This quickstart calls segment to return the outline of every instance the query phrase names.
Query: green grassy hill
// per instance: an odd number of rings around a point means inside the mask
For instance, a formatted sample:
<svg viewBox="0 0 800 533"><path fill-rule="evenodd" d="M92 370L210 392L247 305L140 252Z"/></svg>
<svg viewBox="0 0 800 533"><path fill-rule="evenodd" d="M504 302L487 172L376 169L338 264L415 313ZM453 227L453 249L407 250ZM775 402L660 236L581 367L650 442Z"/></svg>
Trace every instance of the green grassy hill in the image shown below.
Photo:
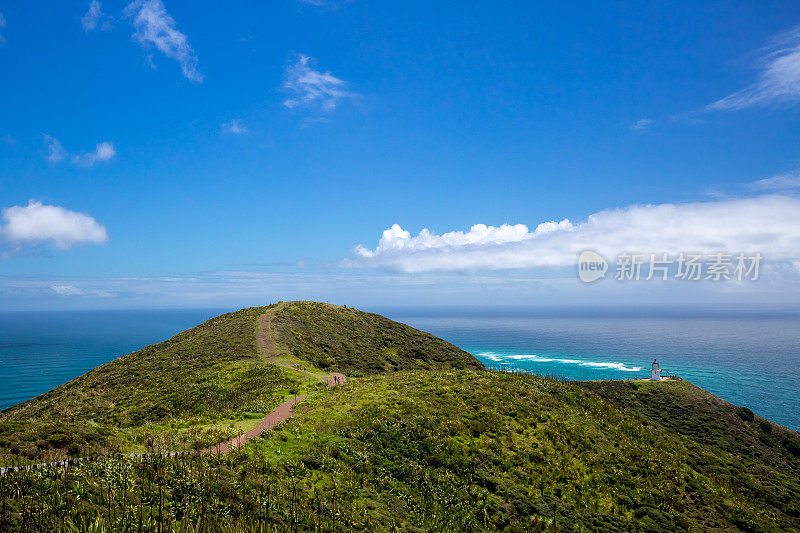
<svg viewBox="0 0 800 533"><path fill-rule="evenodd" d="M135 432L125 430L167 421L187 425L232 417L241 412L267 412L279 403L284 394L299 387L295 377L265 360L256 344L257 319L269 308L247 308L211 319L166 341L120 357L89 372L49 392L0 413L0 446L14 453L35 459L55 450L69 451L71 455L128 446ZM151 427L151 432L164 431L165 427ZM140 444L144 437L138 434Z"/></svg>
<svg viewBox="0 0 800 533"><path fill-rule="evenodd" d="M292 394L313 390L318 382L274 364L269 356L290 354L304 361L353 374L402 368L439 368L448 366L482 368L481 363L467 352L431 335L380 316L338 306L309 302L290 302L270 306L249 308L216 317L167 340L115 359L51 391L0 413L0 449L35 461L56 452L76 455L111 449L140 450L153 435L162 436L163 446L197 447L223 440L231 433L256 424L239 422L260 418ZM275 353L264 354L257 341L261 316L271 313Z"/></svg>
<svg viewBox="0 0 800 533"><path fill-rule="evenodd" d="M470 354L451 344L430 334L372 313L367 313L356 309L315 302L292 302L278 307L272 319L272 332L279 349L309 362L320 368L329 368L352 376L397 370L446 368L450 367L482 369L484 365Z"/></svg>
<svg viewBox="0 0 800 533"><path fill-rule="evenodd" d="M293 392L308 394L291 419L230 455L132 458L118 455L80 464L68 471L18 472L0 480L0 519L13 529L123 531L693 531L800 531L800 436L680 380L658 383L617 381L572 383L531 375L489 372L468 354L435 337L370 313L324 304L293 302L222 315L165 342L120 358L42 396L0 414L0 458L41 457L46 451L97 450L95 446L142 447L146 435L162 437L166 450L218 440L262 417L264 412ZM329 388L308 376L273 364L297 360L349 373L346 385ZM268 319L272 342L263 353L259 345L259 327Z"/></svg>
<svg viewBox="0 0 800 533"><path fill-rule="evenodd" d="M306 401L280 435L260 441L262 454L294 459L310 470L334 473L347 482L353 508L366 510L373 523L394 524L409 530L500 530L523 531L558 524L562 530L721 531L800 531L800 459L784 447L781 439L761 442L760 452L742 453L764 430L746 423L731 439L723 440L676 425L653 424L640 412L660 409L661 391L671 395L673 388L697 389L690 385L652 384L657 393L643 397L637 405L614 405L579 384L526 375L467 371L426 372L412 371L355 380L343 388ZM683 394L683 408L696 414L704 397ZM798 434L776 426L773 432L795 440Z"/></svg>
<svg viewBox="0 0 800 533"><path fill-rule="evenodd" d="M800 475L800 439L798 433L756 415L746 408L736 406L684 380L657 383L647 382L607 381L583 382L581 386L595 393L619 409L639 418L645 423L663 430L684 435L696 443L721 449L736 456L740 461L765 464L774 469L789 472L796 476Z"/></svg>
<svg viewBox="0 0 800 533"><path fill-rule="evenodd" d="M75 467L66 481L61 473L25 473L15 486L29 491L13 492L8 504L20 525L27 509L35 509L43 517L64 517L80 531L94 522L113 530L156 531L160 522L171 531L575 531L712 532L733 531L773 532L800 531L800 482L795 455L783 455L780 464L744 456L724 442L712 442L679 427L669 428L641 416L641 409L655 410L658 394L644 394L636 407L619 409L583 385L529 375L467 370L414 370L350 379L343 387L323 389L303 402L289 421L231 455L177 458L112 458Z"/></svg>

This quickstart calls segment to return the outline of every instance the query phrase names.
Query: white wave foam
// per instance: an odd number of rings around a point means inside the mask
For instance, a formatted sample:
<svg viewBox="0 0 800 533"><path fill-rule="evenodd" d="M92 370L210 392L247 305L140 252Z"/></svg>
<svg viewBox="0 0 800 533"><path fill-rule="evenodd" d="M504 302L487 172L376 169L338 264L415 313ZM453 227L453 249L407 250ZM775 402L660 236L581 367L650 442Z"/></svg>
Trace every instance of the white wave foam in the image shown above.
<svg viewBox="0 0 800 533"><path fill-rule="evenodd" d="M501 361L502 359L499 355L491 352L482 352L475 354L478 356L486 357L486 358L491 360L497 362Z"/></svg>
<svg viewBox="0 0 800 533"><path fill-rule="evenodd" d="M628 367L624 363L614 362L588 362L586 361L581 363L581 366L589 366L593 367L614 369L622 371L631 372L637 372L641 371L641 367L636 366Z"/></svg>
<svg viewBox="0 0 800 533"><path fill-rule="evenodd" d="M573 364L583 366L616 370L627 372L641 372L642 366L629 366L624 363L618 362L604 361L598 362L579 359L563 358L553 358L541 357L535 354L499 354L492 352L484 352L476 354L485 357L495 362L500 362L504 360L523 360L539 362L555 362L565 364Z"/></svg>
<svg viewBox="0 0 800 533"><path fill-rule="evenodd" d="M509 358L520 360L526 360L540 362L552 362L555 360L551 358L542 357L538 355L534 354L518 354L514 355L510 355Z"/></svg>

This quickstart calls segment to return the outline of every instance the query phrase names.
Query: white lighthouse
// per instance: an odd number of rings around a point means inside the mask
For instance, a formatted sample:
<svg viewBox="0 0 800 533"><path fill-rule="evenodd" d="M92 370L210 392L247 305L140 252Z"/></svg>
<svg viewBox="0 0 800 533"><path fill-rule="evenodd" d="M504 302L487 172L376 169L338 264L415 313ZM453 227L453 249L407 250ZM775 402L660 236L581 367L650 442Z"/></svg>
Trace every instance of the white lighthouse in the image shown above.
<svg viewBox="0 0 800 533"><path fill-rule="evenodd" d="M652 364L651 379L651 381L661 381L662 379L660 366L656 359Z"/></svg>

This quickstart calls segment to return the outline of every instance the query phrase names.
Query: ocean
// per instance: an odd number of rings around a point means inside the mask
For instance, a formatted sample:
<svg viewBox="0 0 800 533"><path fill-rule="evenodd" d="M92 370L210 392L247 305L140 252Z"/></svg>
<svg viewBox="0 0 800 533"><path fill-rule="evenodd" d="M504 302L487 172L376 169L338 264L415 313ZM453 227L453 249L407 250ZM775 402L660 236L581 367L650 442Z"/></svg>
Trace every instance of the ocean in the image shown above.
<svg viewBox="0 0 800 533"><path fill-rule="evenodd" d="M567 314L522 316L494 313L458 314L448 310L415 312L384 310L385 315L441 337L474 354L487 365L562 377L573 380L641 378L649 376L651 363L657 358L662 368L738 405L747 406L756 413L791 428L800 430L800 317L787 315L695 316L648 316L572 315ZM109 360L167 338L226 310L193 310L49 312L0 313L0 409L39 395Z"/></svg>
<svg viewBox="0 0 800 533"><path fill-rule="evenodd" d="M227 310L192 310L77 311L0 313L0 410L41 394L117 357L169 338Z"/></svg>

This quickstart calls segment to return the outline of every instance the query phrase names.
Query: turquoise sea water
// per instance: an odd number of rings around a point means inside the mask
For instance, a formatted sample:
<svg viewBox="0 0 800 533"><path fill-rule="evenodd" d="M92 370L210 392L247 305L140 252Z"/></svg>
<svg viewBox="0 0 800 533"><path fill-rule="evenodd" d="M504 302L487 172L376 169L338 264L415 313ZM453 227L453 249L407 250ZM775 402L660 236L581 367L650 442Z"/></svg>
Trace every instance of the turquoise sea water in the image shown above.
<svg viewBox="0 0 800 533"><path fill-rule="evenodd" d="M149 344L162 341L181 331L188 329L225 311L222 310L161 310L137 311L92 311L0 313L0 409L11 406L43 393L119 356L139 349Z"/></svg>
<svg viewBox="0 0 800 533"><path fill-rule="evenodd" d="M470 352L489 365L505 364L524 370L557 375L572 379L623 379L649 376L650 362L657 357L662 367L736 404L747 406L757 413L789 427L800 430L800 316L568 316L494 316L479 312L472 316L455 316L448 311L416 313L382 310L388 316L444 338ZM162 340L225 311L220 309L188 310L0 313L0 409L36 396L114 358Z"/></svg>
<svg viewBox="0 0 800 533"><path fill-rule="evenodd" d="M661 367L735 404L748 407L758 414L791 428L800 430L800 316L760 316L751 314L746 316L625 316L497 317L391 316L396 319L446 339L475 355L486 364L496 367L500 365L577 380L649 378L652 361L657 358Z"/></svg>

